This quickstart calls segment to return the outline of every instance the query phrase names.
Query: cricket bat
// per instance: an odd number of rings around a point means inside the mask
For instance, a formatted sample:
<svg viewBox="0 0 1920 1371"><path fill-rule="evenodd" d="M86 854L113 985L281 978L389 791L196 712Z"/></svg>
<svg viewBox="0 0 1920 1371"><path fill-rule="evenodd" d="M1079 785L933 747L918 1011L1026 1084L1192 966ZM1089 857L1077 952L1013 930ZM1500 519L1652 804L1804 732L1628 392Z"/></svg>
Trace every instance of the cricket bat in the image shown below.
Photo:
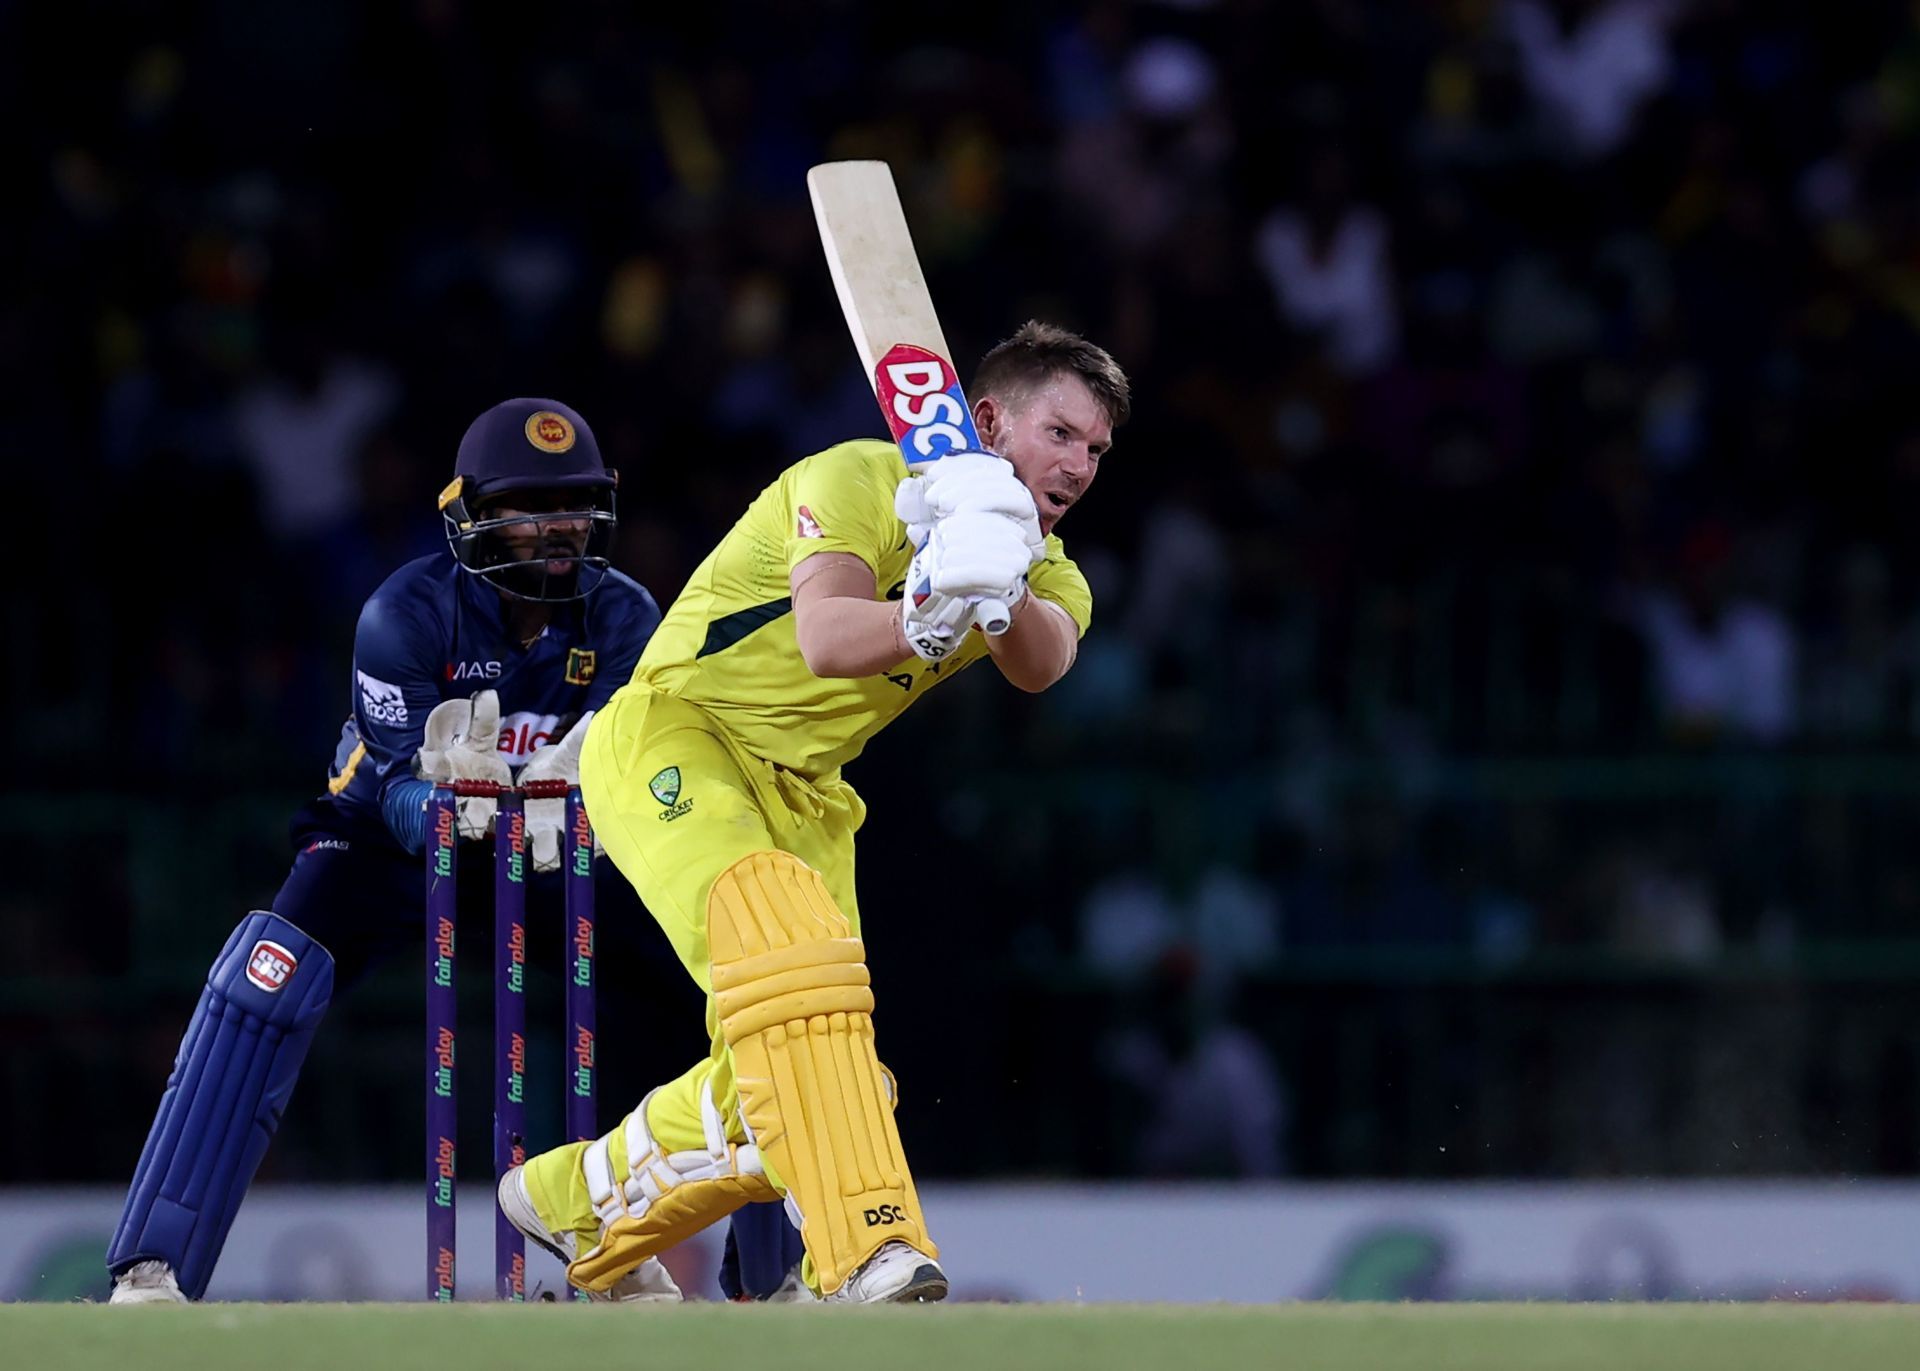
<svg viewBox="0 0 1920 1371"><path fill-rule="evenodd" d="M858 354L892 434L912 472L922 472L950 454L983 450L919 263L890 168L882 161L844 161L817 165L808 170L808 186L829 269ZM988 635L1004 634L1011 620L1006 604L985 598L976 602L974 620Z"/></svg>

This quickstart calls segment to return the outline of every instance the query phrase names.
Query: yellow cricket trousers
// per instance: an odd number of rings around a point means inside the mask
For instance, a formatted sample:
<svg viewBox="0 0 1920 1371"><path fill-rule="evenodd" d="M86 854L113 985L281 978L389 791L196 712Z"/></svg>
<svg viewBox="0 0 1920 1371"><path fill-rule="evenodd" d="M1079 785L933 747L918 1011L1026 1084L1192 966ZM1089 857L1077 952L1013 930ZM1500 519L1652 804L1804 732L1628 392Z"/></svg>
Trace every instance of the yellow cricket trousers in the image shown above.
<svg viewBox="0 0 1920 1371"><path fill-rule="evenodd" d="M708 1056L651 1094L645 1122L657 1143L668 1152L705 1147L701 1102L709 1090L734 1142L743 1142L732 1058L719 1030L712 989L707 926L708 894L720 872L752 853L775 849L791 853L820 873L833 900L859 936L860 926L854 888L854 839L866 809L853 788L837 776L813 783L744 751L703 709L635 682L617 692L591 723L581 757L581 785L588 814L606 853L644 901L707 999ZM563 1215L590 1247L598 1225L577 1160L585 1144L573 1144L533 1159L527 1177L537 1205L549 1220Z"/></svg>

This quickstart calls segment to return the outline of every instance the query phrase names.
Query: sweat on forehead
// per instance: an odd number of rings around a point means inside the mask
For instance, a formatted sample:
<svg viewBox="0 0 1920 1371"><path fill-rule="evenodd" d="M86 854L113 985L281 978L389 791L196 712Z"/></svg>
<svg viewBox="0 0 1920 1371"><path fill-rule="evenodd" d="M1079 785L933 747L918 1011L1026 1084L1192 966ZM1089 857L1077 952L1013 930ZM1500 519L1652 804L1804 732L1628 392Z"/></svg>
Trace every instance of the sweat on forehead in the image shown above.
<svg viewBox="0 0 1920 1371"><path fill-rule="evenodd" d="M1029 375L1010 377L993 387L987 392L1010 412L1024 412L1037 401L1050 400L1057 402L1061 399L1064 385L1072 374L1058 372L1048 375L1035 376Z"/></svg>

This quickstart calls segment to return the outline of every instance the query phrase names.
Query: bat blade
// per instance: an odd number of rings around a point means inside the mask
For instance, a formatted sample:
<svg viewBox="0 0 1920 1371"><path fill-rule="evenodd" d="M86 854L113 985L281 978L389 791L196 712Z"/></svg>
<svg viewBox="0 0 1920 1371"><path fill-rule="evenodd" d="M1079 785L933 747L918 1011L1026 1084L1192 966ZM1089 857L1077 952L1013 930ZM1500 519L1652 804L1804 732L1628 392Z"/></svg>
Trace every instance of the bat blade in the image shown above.
<svg viewBox="0 0 1920 1371"><path fill-rule="evenodd" d="M923 273L890 168L881 161L846 161L816 165L808 171L808 188L831 277L865 374L910 471L920 472L952 453L983 450ZM1011 621L1006 606L995 599L976 604L976 620L990 635L1004 632Z"/></svg>
<svg viewBox="0 0 1920 1371"><path fill-rule="evenodd" d="M838 297L870 383L876 385L880 361L895 344L905 343L921 347L950 362L951 355L922 272L890 168L881 161L850 161L819 164L808 171L808 184L817 223Z"/></svg>
<svg viewBox="0 0 1920 1371"><path fill-rule="evenodd" d="M917 471L953 452L981 450L978 435L922 272L890 169L883 161L821 163L808 172L808 185L825 253L844 315L869 383L910 468Z"/></svg>

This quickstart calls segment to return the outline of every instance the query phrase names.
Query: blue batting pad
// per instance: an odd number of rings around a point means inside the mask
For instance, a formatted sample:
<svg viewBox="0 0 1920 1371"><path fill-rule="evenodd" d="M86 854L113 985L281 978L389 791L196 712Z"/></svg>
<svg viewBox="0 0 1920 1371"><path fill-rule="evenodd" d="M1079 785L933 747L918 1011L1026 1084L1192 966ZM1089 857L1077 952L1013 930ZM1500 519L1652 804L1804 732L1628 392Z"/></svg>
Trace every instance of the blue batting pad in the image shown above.
<svg viewBox="0 0 1920 1371"><path fill-rule="evenodd" d="M160 1259L171 1264L183 1292L192 1300L202 1297L238 1208L284 1112L315 1029L330 1002L334 960L324 947L277 914L255 911L241 920L211 969L205 991L184 1036L108 1252L108 1267L116 1273L141 1260Z"/></svg>

